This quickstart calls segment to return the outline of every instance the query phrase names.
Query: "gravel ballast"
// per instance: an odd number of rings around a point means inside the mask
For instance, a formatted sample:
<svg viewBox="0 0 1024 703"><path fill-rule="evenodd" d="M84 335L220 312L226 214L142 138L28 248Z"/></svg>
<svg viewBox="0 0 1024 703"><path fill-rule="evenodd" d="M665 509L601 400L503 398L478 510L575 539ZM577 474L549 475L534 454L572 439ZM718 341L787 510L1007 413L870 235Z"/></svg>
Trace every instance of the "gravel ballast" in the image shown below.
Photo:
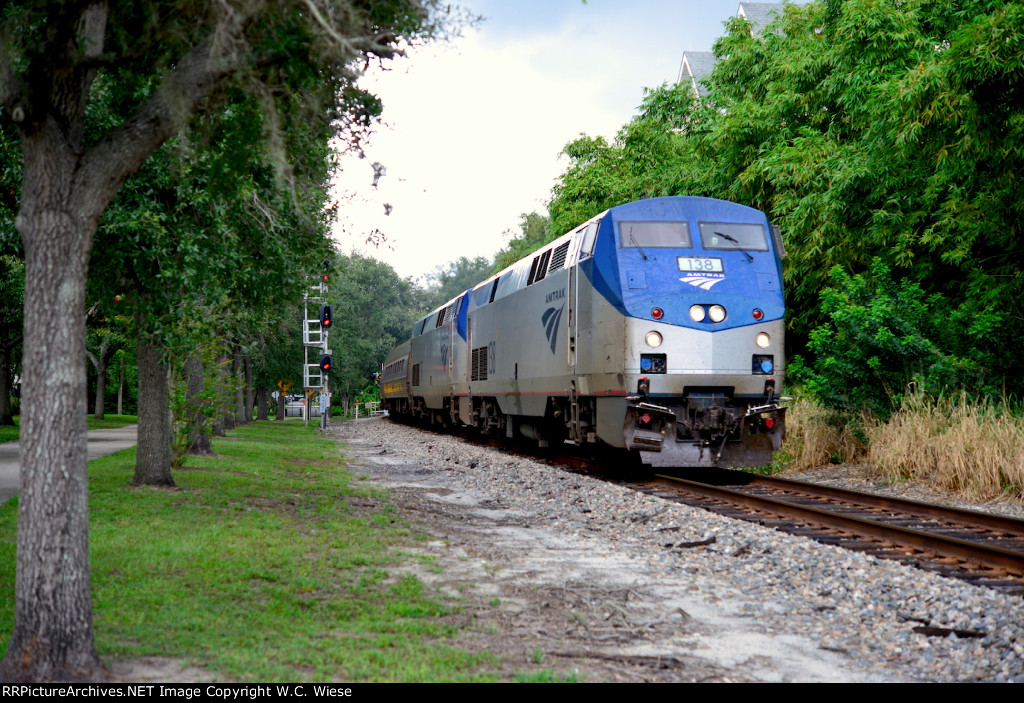
<svg viewBox="0 0 1024 703"><path fill-rule="evenodd" d="M473 618L457 647L498 650L509 672L543 668L573 673L588 681L963 681L1024 682L1024 625L1020 598L696 509L454 437L424 431L382 419L333 423L330 433L345 443L344 451L353 469L391 487L397 512L434 537L424 547L425 556L440 567L417 574L442 591L463 598ZM913 631L926 625L960 633L931 637Z"/></svg>

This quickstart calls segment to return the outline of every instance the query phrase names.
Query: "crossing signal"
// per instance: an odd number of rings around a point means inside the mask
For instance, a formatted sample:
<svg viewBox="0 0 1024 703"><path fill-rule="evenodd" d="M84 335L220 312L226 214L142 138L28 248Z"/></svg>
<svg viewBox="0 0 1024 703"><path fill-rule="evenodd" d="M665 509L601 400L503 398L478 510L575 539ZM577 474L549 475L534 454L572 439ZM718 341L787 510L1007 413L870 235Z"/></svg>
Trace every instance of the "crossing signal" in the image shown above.
<svg viewBox="0 0 1024 703"><path fill-rule="evenodd" d="M328 328L332 325L333 315L332 306L328 304L320 305L319 320L323 328Z"/></svg>
<svg viewBox="0 0 1024 703"><path fill-rule="evenodd" d="M332 364L332 356L328 354L324 354L320 356L319 367L323 373L327 373L330 371Z"/></svg>
<svg viewBox="0 0 1024 703"><path fill-rule="evenodd" d="M329 273L331 266L331 259L325 259L322 263L322 268L321 279L324 283L328 282L330 277Z"/></svg>

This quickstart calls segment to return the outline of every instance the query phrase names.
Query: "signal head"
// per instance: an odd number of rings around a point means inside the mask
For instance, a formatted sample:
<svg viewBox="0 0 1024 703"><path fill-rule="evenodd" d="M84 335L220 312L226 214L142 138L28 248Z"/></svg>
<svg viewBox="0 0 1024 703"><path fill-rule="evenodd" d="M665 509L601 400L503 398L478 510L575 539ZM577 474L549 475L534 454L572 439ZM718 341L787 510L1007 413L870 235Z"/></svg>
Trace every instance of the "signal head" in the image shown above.
<svg viewBox="0 0 1024 703"><path fill-rule="evenodd" d="M324 354L320 356L319 367L323 373L329 373L330 370L333 364L332 360L332 356L328 354Z"/></svg>

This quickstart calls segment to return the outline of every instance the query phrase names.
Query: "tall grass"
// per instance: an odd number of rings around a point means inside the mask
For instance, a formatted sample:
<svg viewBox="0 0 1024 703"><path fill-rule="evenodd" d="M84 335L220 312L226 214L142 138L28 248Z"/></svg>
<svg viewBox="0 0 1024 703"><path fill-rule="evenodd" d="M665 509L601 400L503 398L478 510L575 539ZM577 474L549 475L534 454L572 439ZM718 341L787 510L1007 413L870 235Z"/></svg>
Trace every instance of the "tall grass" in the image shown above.
<svg viewBox="0 0 1024 703"><path fill-rule="evenodd" d="M779 458L787 470L805 470L833 463L852 463L864 460L867 451L866 437L863 431L864 417L858 417L852 421L828 409L811 396L797 391L787 407L786 424L786 442Z"/></svg>
<svg viewBox="0 0 1024 703"><path fill-rule="evenodd" d="M857 415L841 414L826 408L812 397L797 392L787 411L787 441L776 462L791 470L804 470L832 463L864 463L889 480L898 481L915 480L984 501L999 496L1024 497L1024 416L1007 401L977 400L963 394L937 397L920 392L906 394L900 409L885 423L865 414Z"/></svg>
<svg viewBox="0 0 1024 703"><path fill-rule="evenodd" d="M867 459L876 470L893 479L908 479L922 480L941 487L980 499L989 499L1003 494L1019 498L1024 494L1024 418L1005 401L975 400L963 394L936 398L920 393L907 395L901 408L885 424L877 423L868 429L869 446Z"/></svg>

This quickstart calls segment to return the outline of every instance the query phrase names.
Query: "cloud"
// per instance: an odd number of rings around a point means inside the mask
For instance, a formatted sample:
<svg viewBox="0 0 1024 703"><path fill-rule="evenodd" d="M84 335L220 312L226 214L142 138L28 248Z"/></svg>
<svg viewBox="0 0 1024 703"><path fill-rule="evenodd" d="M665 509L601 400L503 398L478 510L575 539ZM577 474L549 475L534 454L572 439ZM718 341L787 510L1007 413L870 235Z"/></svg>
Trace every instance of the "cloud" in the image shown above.
<svg viewBox="0 0 1024 703"><path fill-rule="evenodd" d="M566 164L557 157L563 146L581 133L611 137L629 120L642 98L642 88L674 80L683 49L710 47L725 18L736 11L734 3L710 3L693 0L636 0L630 3L604 1L540 3L524 9L517 4L467 0L472 9L496 19L469 31L452 45L423 47L388 71L374 70L362 83L383 98L385 123L367 148L368 160L346 160L337 180L339 188L359 194L342 206L342 221L349 234L336 237L344 248L361 247L366 233L378 228L388 236L391 249L368 250L406 276L419 276L460 257L490 256L507 242L504 232L517 229L520 213L545 211L552 184ZM388 168L377 189L370 188L375 160ZM693 35L702 39L695 48Z"/></svg>
<svg viewBox="0 0 1024 703"><path fill-rule="evenodd" d="M434 50L431 54L416 57L396 69L371 75L364 86L380 94L385 106L384 124L367 149L368 160L346 162L337 182L341 188L361 193L366 202L343 205L343 219L349 221L348 229L363 233L377 228L387 233L395 251L382 255L404 275L420 274L461 256L490 256L505 243L501 232L515 226L522 211L545 210L545 202L561 166L556 157L564 145L581 131L597 129L613 133L623 121L621 114L600 105L604 81L596 77L542 69L538 57L559 45L559 37L542 37L510 47L489 47L476 31L462 41L459 50ZM375 192L367 187L373 179L372 162L380 162L388 169ZM392 206L391 215L385 215L385 203Z"/></svg>

